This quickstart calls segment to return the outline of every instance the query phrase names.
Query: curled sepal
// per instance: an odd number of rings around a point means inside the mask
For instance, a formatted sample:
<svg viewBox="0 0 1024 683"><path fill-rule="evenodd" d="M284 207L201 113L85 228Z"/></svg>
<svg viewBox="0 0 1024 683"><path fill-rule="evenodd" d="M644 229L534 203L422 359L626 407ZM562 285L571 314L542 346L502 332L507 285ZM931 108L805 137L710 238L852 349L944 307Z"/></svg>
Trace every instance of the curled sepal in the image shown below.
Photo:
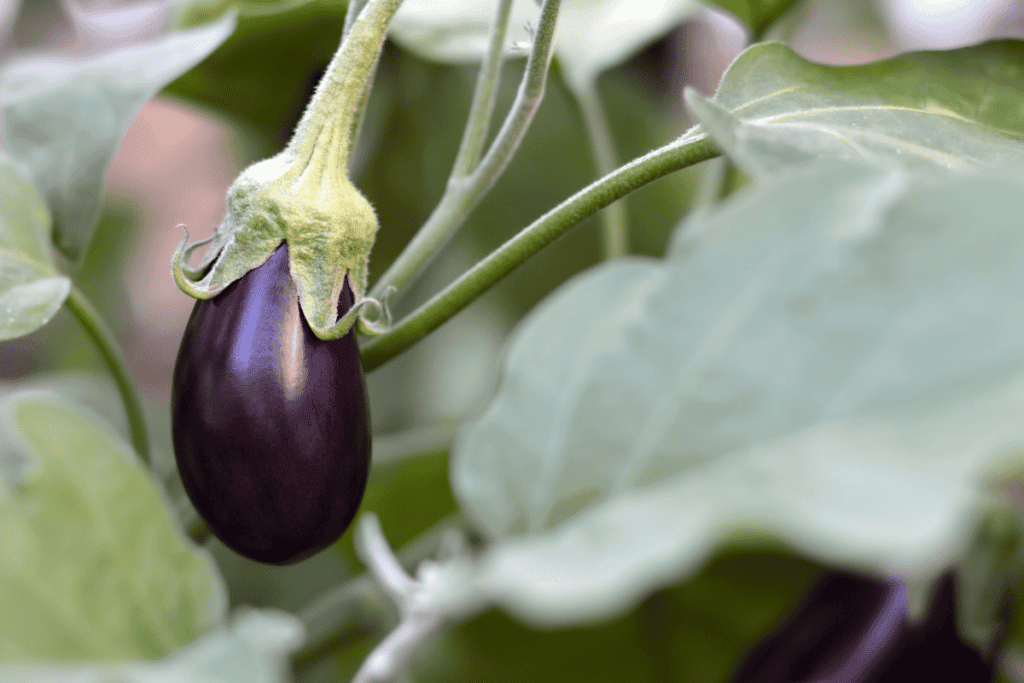
<svg viewBox="0 0 1024 683"><path fill-rule="evenodd" d="M183 292L199 300L206 300L215 295L194 285L193 280L197 271L188 266L188 258L195 246L201 246L198 242L190 246L188 244L189 235L186 229L184 236L172 258L172 274L176 283Z"/></svg>

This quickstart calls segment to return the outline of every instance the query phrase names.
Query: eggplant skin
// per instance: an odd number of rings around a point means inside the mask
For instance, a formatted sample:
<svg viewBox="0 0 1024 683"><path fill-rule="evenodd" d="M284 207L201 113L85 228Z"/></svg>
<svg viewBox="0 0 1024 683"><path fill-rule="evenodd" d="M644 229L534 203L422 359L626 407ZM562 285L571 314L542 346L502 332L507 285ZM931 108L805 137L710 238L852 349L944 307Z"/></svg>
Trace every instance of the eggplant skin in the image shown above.
<svg viewBox="0 0 1024 683"><path fill-rule="evenodd" d="M212 299L196 301L183 337L174 372L172 396L172 426L175 455L184 487L196 508L218 538L239 554L267 564L289 564L309 557L335 542L352 522L365 490L370 462L371 441L368 402L354 330L338 340L324 341L315 336L300 309L296 285L290 275L287 244L283 242L265 263L245 274ZM339 316L352 307L354 295L347 281L339 301Z"/></svg>
<svg viewBox="0 0 1024 683"><path fill-rule="evenodd" d="M990 683L995 677L995 653L982 654L960 638L956 626L954 573L947 570L936 584L927 613L921 623L913 625L907 616L906 586L898 579L882 579L843 572L829 572L809 594L803 603L774 631L749 652L731 679L731 683L906 683L912 681L935 683Z"/></svg>

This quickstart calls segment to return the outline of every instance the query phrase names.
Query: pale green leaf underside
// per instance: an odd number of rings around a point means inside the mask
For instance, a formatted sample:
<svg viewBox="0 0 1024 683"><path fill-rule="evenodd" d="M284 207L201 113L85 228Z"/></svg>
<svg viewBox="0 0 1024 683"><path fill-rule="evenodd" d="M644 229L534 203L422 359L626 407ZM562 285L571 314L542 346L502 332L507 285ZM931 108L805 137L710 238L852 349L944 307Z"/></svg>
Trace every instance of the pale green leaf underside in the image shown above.
<svg viewBox="0 0 1024 683"><path fill-rule="evenodd" d="M1023 187L1014 181L987 179L926 180L905 172L842 165L778 180L711 214L698 214L681 226L666 261L618 261L593 270L556 293L527 319L512 343L497 396L481 418L462 433L455 449L452 485L467 512L496 543L481 580L491 595L527 618L547 623L596 618L634 602L655 587L689 574L726 535L739 529L783 538L813 557L843 564L905 572L923 586L958 551L980 508L978 473L1023 441L1024 325L1019 293L1024 285Z"/></svg>
<svg viewBox="0 0 1024 683"><path fill-rule="evenodd" d="M3 143L10 154L24 164L45 198L54 218L53 244L73 263L80 263L93 236L107 170L117 146L139 109L163 87L201 61L229 36L234 28L234 14L230 14L204 27L173 33L149 42L131 45L88 58L60 53L18 58L8 62L0 75L0 101L2 105Z"/></svg>
<svg viewBox="0 0 1024 683"><path fill-rule="evenodd" d="M698 16L705 4L697 0L566 0L561 4L555 38L555 54L568 82L576 89L591 87L602 72L627 60L680 25Z"/></svg>
<svg viewBox="0 0 1024 683"><path fill-rule="evenodd" d="M67 277L61 276L42 278L26 273L12 273L7 263L0 263L0 341L18 337L35 331L46 324L57 312L63 304L70 291L71 283ZM11 275L19 279L30 279L30 281L18 283Z"/></svg>
<svg viewBox="0 0 1024 683"><path fill-rule="evenodd" d="M69 293L71 284L69 279L58 274L51 256L49 242L50 217L43 200L35 186L22 175L8 156L0 151L0 341L31 333L46 324L60 308Z"/></svg>
<svg viewBox="0 0 1024 683"><path fill-rule="evenodd" d="M389 37L403 47L425 59L450 63L478 62L487 51L490 27L494 18L496 2L488 0L461 0L439 3L429 0L404 0L389 28ZM508 26L507 47L508 55L525 54L523 47L530 43L529 26L536 26L540 10L534 0L513 0L513 7Z"/></svg>
<svg viewBox="0 0 1024 683"><path fill-rule="evenodd" d="M553 50L567 79L575 87L587 87L603 71L625 61L679 25L695 17L705 5L698 0L564 0L560 6ZM496 2L492 0L457 0L438 4L429 0L405 0L390 28L390 36L401 45L427 59L453 63L479 61L487 51L489 31L494 17ZM539 17L539 6L532 0L514 0L506 44L511 54L526 54L532 40L529 27L535 27Z"/></svg>
<svg viewBox="0 0 1024 683"><path fill-rule="evenodd" d="M726 152L748 172L765 178L785 167L828 159L868 159L884 163L963 171L989 169L1016 175L1024 164L1024 41L1003 41L943 52L910 53L877 63L847 67L834 67L808 63L785 45L773 43L754 45L738 57L728 69L712 101L690 90L686 100L704 128Z"/></svg>
<svg viewBox="0 0 1024 683"><path fill-rule="evenodd" d="M162 657L195 639L223 616L224 596L219 577L209 558L184 538L162 496L125 441L97 417L49 392L21 391L0 396L0 662L64 661L94 659L140 659Z"/></svg>
<svg viewBox="0 0 1024 683"><path fill-rule="evenodd" d="M301 644L303 633L302 625L295 617L279 611L247 609L236 614L230 626L216 628L186 647L159 661L140 661L118 664L80 663L58 667L51 664L29 665L0 665L0 683L108 683L113 680L122 683L165 683L169 681L186 681L194 683L286 683L291 680L288 654Z"/></svg>

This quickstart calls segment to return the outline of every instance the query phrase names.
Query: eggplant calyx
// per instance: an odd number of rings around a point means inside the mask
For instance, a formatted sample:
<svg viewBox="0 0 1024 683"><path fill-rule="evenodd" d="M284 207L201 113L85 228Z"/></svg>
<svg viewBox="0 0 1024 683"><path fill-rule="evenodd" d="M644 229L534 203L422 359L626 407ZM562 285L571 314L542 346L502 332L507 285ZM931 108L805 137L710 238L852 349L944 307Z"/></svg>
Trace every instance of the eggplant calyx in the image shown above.
<svg viewBox="0 0 1024 683"><path fill-rule="evenodd" d="M211 239L188 245L185 240L172 258L172 273L181 290L198 300L212 298L253 269L266 262L283 241L289 245L289 270L298 290L301 309L314 334L323 340L340 338L360 319L360 332L380 333L374 321L363 321L359 313L338 311L338 300L347 282L355 297L357 311L382 310L378 301L361 305L366 289L369 256L379 223L371 205L348 178L348 158L358 113L388 26L402 0L369 0L329 65L288 146L277 155L253 164L241 173L228 190L228 211ZM187 257L203 244L209 245L199 264L192 268Z"/></svg>

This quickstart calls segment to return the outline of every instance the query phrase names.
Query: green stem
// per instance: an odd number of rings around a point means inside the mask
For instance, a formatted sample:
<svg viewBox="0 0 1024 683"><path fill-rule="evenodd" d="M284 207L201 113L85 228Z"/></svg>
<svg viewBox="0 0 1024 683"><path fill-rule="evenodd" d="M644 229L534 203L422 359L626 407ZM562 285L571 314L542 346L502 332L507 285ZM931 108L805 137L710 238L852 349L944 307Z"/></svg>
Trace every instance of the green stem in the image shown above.
<svg viewBox="0 0 1024 683"><path fill-rule="evenodd" d="M580 191L530 225L384 334L373 339L361 349L363 369L368 372L388 361L438 327L510 273L523 262L576 224L641 186L669 173L717 156L719 152L707 136L688 134L667 145L636 159Z"/></svg>
<svg viewBox="0 0 1024 683"><path fill-rule="evenodd" d="M359 133L365 116L367 103L380 57L379 51L374 63L369 73L361 95L356 107L356 112L350 125L348 149L349 153L348 166L349 172L356 156L354 152ZM342 41L350 34L358 16L367 3L367 0L350 0L347 9L343 28Z"/></svg>
<svg viewBox="0 0 1024 683"><path fill-rule="evenodd" d="M150 462L150 451L148 435L141 399L133 382L123 353L115 336L106 325L102 317L79 289L73 285L66 303L71 312L75 315L98 350L109 370L122 397L129 424L132 445L140 458L148 468Z"/></svg>
<svg viewBox="0 0 1024 683"><path fill-rule="evenodd" d="M584 84L571 87L581 109L599 178L611 173L620 165L615 150L614 141L596 82L590 81ZM621 257L628 253L627 219L624 202L614 202L605 208L600 214L603 238L603 252L606 259Z"/></svg>
<svg viewBox="0 0 1024 683"><path fill-rule="evenodd" d="M544 94L560 0L544 0L538 28L515 102L485 156L468 177L452 173L442 199L424 224L391 266L371 289L370 297L381 299L392 286L396 290L395 297L400 296L408 284L428 265L502 174L519 146Z"/></svg>
<svg viewBox="0 0 1024 683"><path fill-rule="evenodd" d="M504 60L508 26L513 0L500 0L496 8L496 12L489 39L489 48L480 69L467 122L452 171L452 177L465 177L472 173L479 161L492 120L501 68Z"/></svg>
<svg viewBox="0 0 1024 683"><path fill-rule="evenodd" d="M346 32L339 48L333 57L318 85L285 151L300 160L292 171L300 175L320 145L322 136L335 125L344 131L337 143L332 157L344 162L341 171L346 175L351 142L358 127L360 108L388 27L403 0L365 0L357 19L349 26L350 15L346 17Z"/></svg>
<svg viewBox="0 0 1024 683"><path fill-rule="evenodd" d="M346 9L346 14L343 26L342 43L351 32L357 18L359 14L368 2L368 0L350 0Z"/></svg>

